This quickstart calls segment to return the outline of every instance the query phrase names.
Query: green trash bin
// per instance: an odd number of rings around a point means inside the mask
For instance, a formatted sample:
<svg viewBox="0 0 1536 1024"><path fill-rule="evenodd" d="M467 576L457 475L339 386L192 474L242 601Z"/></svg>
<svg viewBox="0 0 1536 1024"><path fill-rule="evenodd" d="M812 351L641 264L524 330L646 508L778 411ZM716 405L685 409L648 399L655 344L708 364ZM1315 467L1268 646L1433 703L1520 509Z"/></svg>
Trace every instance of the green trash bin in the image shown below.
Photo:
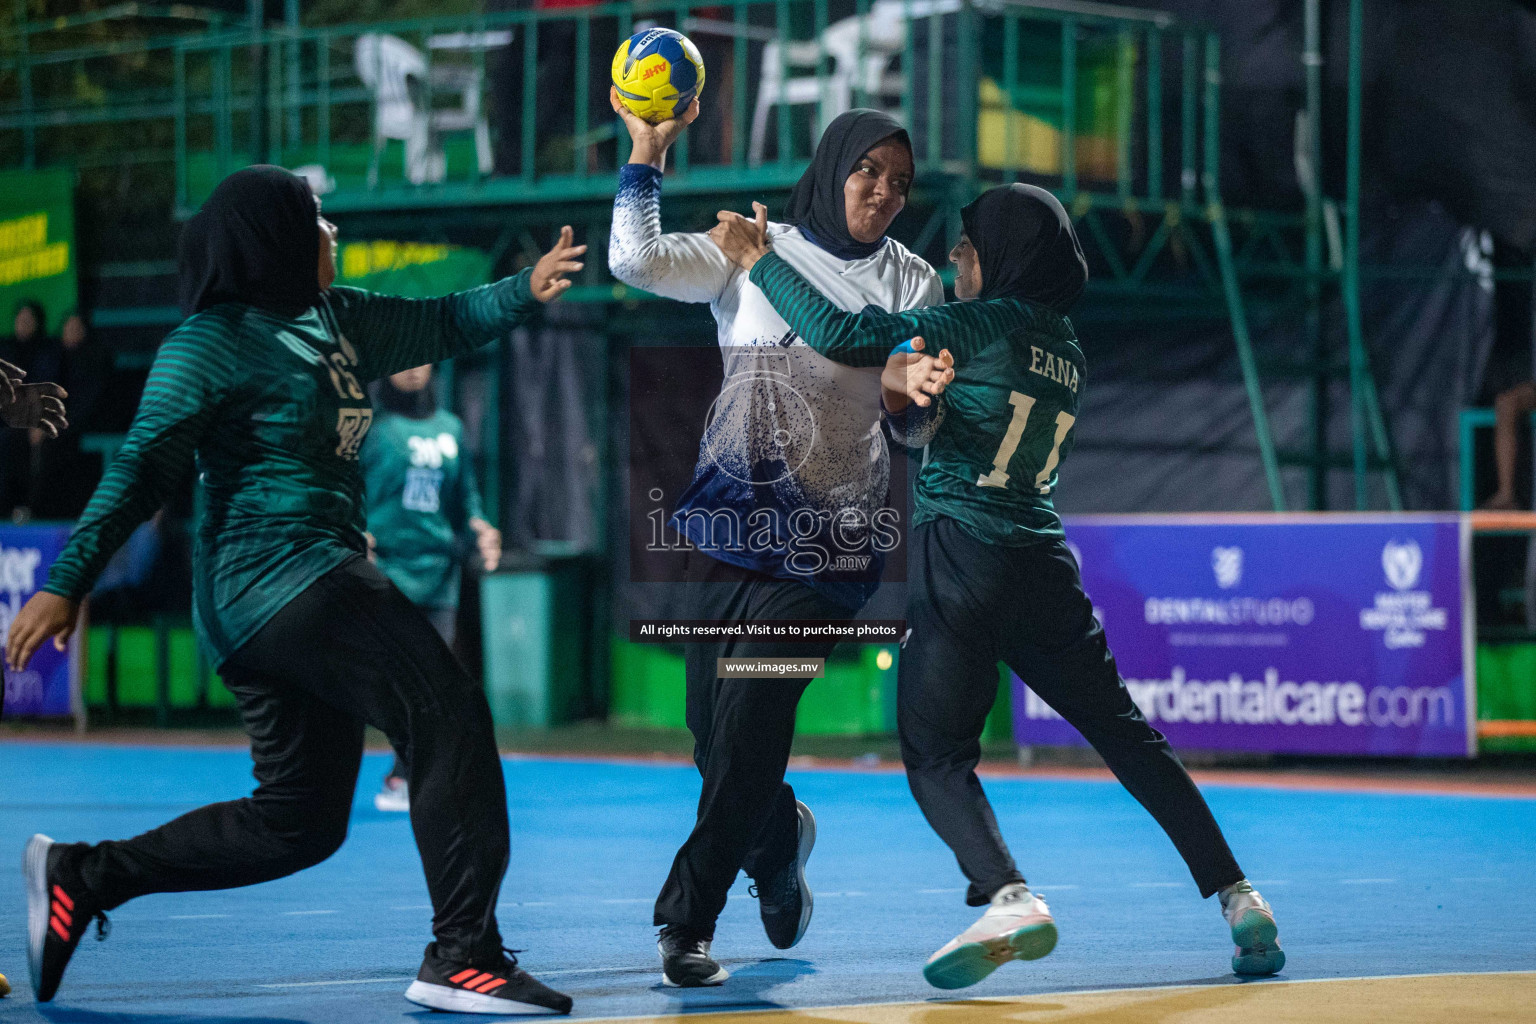
<svg viewBox="0 0 1536 1024"><path fill-rule="evenodd" d="M503 563L503 568L481 578L481 604L485 686L495 725L520 728L546 728L575 721L587 712L590 701L589 589L587 560L580 557L532 557Z"/></svg>

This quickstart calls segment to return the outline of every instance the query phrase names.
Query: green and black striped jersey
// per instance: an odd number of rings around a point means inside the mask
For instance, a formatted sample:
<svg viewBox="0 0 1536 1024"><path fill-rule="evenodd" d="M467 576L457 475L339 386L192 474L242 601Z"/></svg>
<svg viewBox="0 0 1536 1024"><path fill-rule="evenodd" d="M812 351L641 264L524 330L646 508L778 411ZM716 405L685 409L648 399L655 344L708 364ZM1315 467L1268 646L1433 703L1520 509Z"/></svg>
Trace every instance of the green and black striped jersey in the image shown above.
<svg viewBox="0 0 1536 1024"><path fill-rule="evenodd" d="M1060 520L1051 502L1061 463L1070 450L1087 366L1068 319L1043 306L1015 298L959 302L889 314L872 306L858 315L838 309L812 288L785 262L770 253L756 263L750 276L789 325L810 346L830 359L856 366L882 366L894 348L914 336L922 336L928 353L949 349L955 360L956 377L933 408L942 420L929 445L928 458L918 478L914 525L946 515L982 541L1009 546L1021 546L1063 536Z"/></svg>
<svg viewBox="0 0 1536 1024"><path fill-rule="evenodd" d="M197 461L206 497L194 555L194 622L217 667L305 587L355 553L364 553L365 501L357 454L373 418L364 385L373 379L468 352L513 330L537 307L526 272L494 284L436 299L404 299L335 287L307 312L291 319L240 303L221 304L193 316L168 336L155 357L135 419L43 589L77 601L87 593L110 557L137 525L157 510Z"/></svg>

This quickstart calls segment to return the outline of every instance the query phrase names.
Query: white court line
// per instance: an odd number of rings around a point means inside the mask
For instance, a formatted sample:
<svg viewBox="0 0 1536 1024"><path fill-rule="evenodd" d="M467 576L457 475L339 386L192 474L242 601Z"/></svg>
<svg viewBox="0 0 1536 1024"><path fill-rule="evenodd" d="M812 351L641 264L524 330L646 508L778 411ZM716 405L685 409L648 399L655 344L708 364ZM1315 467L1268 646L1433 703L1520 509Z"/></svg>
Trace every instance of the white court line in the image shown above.
<svg viewBox="0 0 1536 1024"><path fill-rule="evenodd" d="M1339 884L1350 885L1376 884L1390 884L1399 882L1394 878L1363 878L1361 879L1343 879L1339 880Z"/></svg>
<svg viewBox="0 0 1536 1024"><path fill-rule="evenodd" d="M306 910L283 912L282 916L306 916L329 915L338 913L338 910L326 909L318 910Z"/></svg>

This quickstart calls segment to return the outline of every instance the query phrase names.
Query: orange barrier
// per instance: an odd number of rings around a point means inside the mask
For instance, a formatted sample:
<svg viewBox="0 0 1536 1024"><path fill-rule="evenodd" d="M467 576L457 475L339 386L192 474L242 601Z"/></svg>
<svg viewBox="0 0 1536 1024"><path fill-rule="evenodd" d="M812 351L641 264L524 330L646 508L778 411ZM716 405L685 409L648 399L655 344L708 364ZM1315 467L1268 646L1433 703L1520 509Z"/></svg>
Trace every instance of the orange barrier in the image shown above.
<svg viewBox="0 0 1536 1024"><path fill-rule="evenodd" d="M1521 737L1536 738L1536 721L1522 720L1486 720L1477 722L1477 729L1479 737Z"/></svg>
<svg viewBox="0 0 1536 1024"><path fill-rule="evenodd" d="M1536 512L1524 511L1474 511L1467 514L1473 532L1529 532L1536 533Z"/></svg>

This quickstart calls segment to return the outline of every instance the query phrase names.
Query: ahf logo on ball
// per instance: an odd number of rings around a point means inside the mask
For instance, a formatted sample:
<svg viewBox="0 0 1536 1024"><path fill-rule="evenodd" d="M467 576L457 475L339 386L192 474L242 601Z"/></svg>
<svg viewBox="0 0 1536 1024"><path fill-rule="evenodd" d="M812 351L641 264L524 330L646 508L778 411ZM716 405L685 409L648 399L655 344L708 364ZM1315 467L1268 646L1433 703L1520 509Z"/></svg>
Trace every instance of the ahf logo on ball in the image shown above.
<svg viewBox="0 0 1536 1024"><path fill-rule="evenodd" d="M1446 609L1433 607L1431 594L1427 591L1413 589L1419 582L1423 567L1423 553L1417 542L1389 540L1382 549L1381 562L1386 581L1393 591L1375 593L1373 607L1360 611L1361 629L1382 631L1384 644L1391 649L1423 646L1427 630L1443 630L1447 628L1448 616Z"/></svg>

